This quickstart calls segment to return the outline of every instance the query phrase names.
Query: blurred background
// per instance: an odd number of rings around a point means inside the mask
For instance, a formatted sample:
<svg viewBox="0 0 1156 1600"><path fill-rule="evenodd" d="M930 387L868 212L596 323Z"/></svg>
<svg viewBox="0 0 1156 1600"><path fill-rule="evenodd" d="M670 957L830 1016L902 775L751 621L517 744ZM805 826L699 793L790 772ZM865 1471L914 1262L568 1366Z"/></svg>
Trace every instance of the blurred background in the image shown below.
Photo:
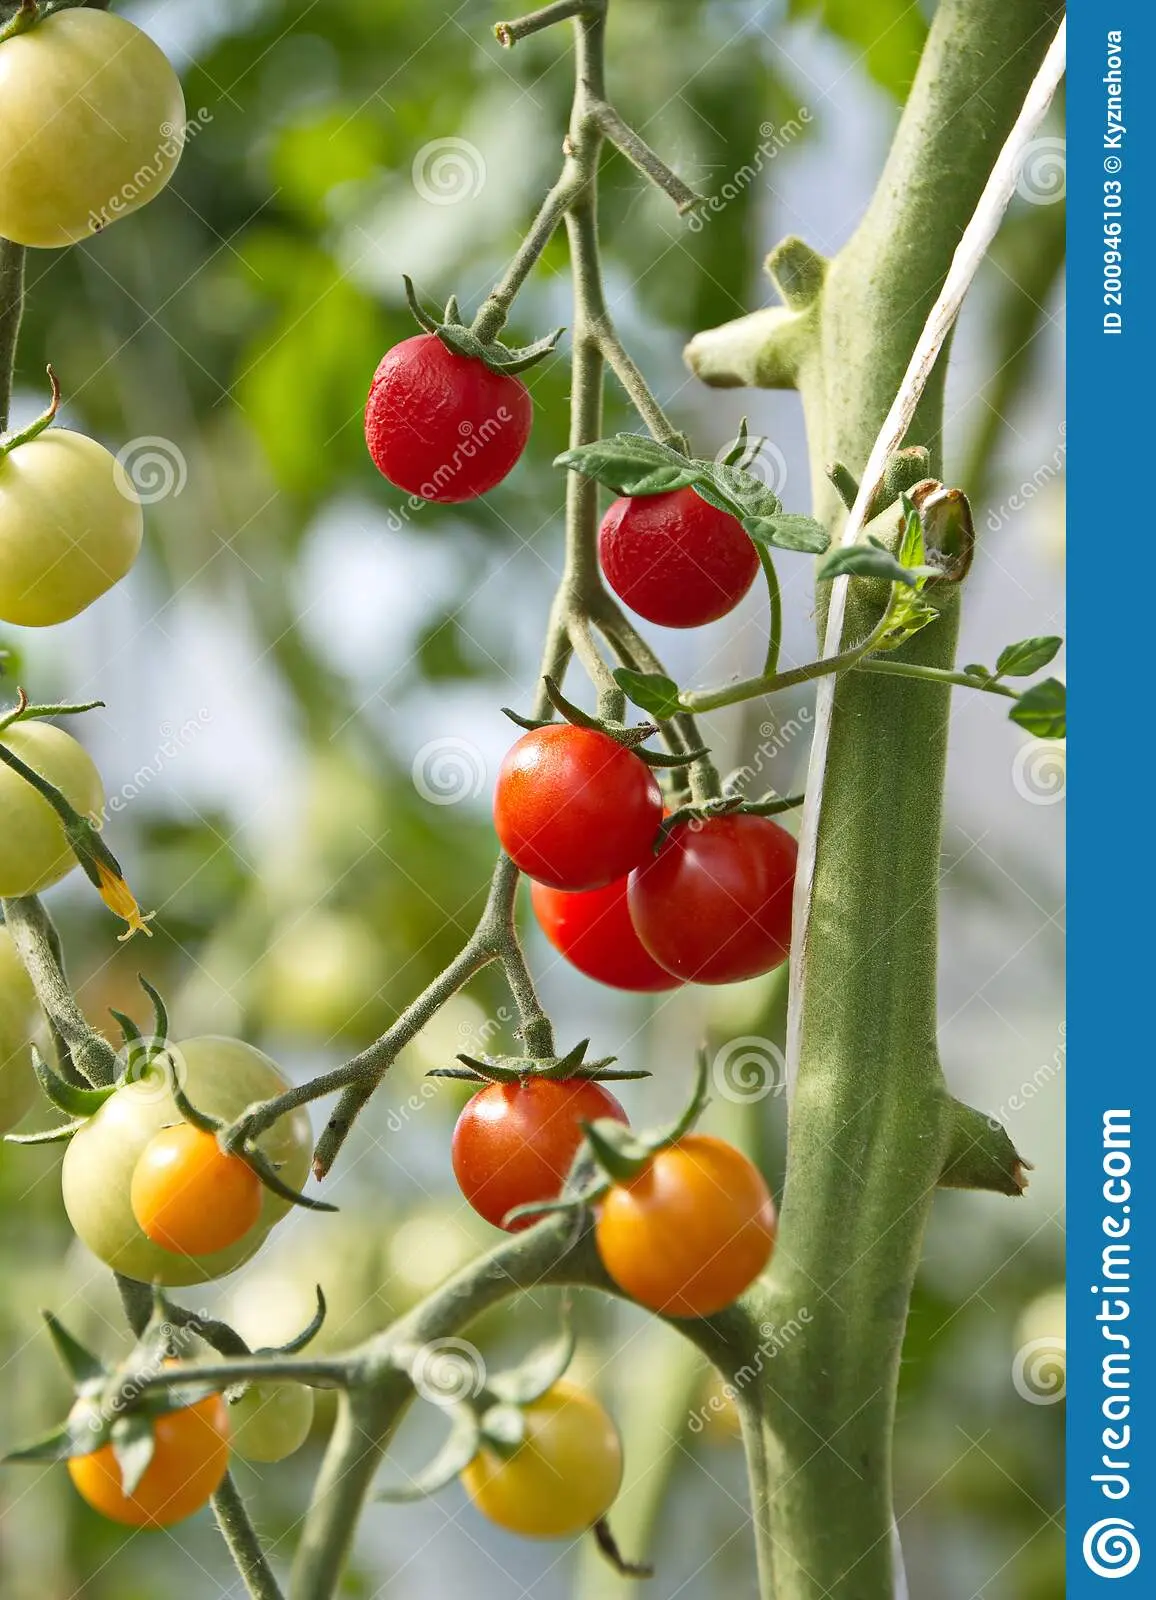
<svg viewBox="0 0 1156 1600"><path fill-rule="evenodd" d="M104 698L80 731L114 799L108 834L156 931L129 944L78 875L50 897L89 1016L116 1006L147 1022L137 972L164 990L181 1033L242 1033L299 1078L314 1075L367 1043L458 949L478 913L494 849L488 815L491 778L512 734L499 706L529 707L545 615L560 567L562 478L549 464L566 439L566 348L527 375L537 408L532 443L516 472L483 502L415 510L375 472L364 450L360 412L383 350L413 330L401 295L403 270L436 302L454 292L472 309L503 265L556 169L571 87L566 34L556 29L504 53L491 38L499 0L145 0L115 7L154 35L182 72L192 129L177 177L156 203L71 252L32 252L15 421L41 410L48 358L65 386L64 420L121 451L147 506L146 553L129 579L75 622L42 634L3 628L9 673L39 700ZM1047 1600L1061 1593L1062 1292L1061 747L1036 745L986 696L956 696L943 870L941 1048L953 1089L1003 1118L1036 1169L1024 1200L948 1193L938 1201L907 1341L897 1453L898 1501L912 1593L942 1600ZM760 459L790 511L808 509L806 443L795 395L704 391L680 361L688 336L771 300L761 258L788 231L831 253L853 232L879 169L925 34L924 8L896 0L617 0L610 25L610 89L619 109L713 205L696 228L608 156L601 209L610 301L628 345L702 456L726 450L744 414L768 441ZM962 661L989 661L1010 640L1062 630L1064 427L1062 409L1063 144L1059 121L1038 142L954 343L946 475L971 495L981 545L967 590ZM374 1330L495 1238L453 1188L447 1139L463 1093L423 1075L461 1050L510 1044L507 996L490 977L473 984L406 1053L350 1138L331 1185L339 1219L293 1215L248 1270L183 1302L227 1309L255 1339L296 1331L321 1280L333 1305L321 1344L339 1347ZM627 1553L656 1560L653 1599L755 1593L741 1448L707 1372L676 1336L640 1315L600 1302L579 1305L582 1372L601 1387L627 1434L628 1487L615 1521ZM636 1120L665 1116L686 1096L694 1039L709 1039L716 1091L706 1124L754 1149L778 1188L782 1167L781 983L771 979L639 1002L569 972L530 928L530 957L562 1034L654 1074L622 1095ZM67 1399L35 1310L43 1304L109 1352L124 1341L110 1277L71 1242L59 1199L58 1152L0 1149L0 1438L7 1447L57 1422ZM164 1533L128 1535L88 1513L59 1469L0 1469L0 1590L8 1600L133 1600L175 1590L186 1600L244 1593L208 1515ZM585 1549L522 1544L490 1528L455 1490L409 1510L369 1506L344 1593L420 1600L447 1592L609 1600L627 1591ZM806 769L810 701L722 716L708 731L723 768L751 765L759 787L789 791ZM734 617L691 636L649 630L680 683L704 685L756 670L765 646L765 598L753 593ZM290 1558L326 1421L315 1445L279 1468L239 1467L239 1481L279 1566ZM509 1362L557 1325L555 1296L515 1301L468 1334L489 1362ZM510 328L516 343L569 319L565 250L559 238L519 300ZM814 653L810 561L783 555L788 662ZM442 1422L429 1407L410 1416L389 1472L414 1470L435 1446ZM638 426L614 391L607 423Z"/></svg>

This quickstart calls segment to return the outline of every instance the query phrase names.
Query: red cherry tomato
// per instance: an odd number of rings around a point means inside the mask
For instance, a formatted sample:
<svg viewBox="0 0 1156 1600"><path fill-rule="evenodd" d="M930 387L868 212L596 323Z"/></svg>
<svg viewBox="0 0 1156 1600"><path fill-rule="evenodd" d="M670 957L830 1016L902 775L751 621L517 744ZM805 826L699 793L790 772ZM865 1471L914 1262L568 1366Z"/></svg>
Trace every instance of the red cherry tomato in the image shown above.
<svg viewBox="0 0 1156 1600"><path fill-rule="evenodd" d="M537 882L531 884L531 901L536 919L550 943L581 973L606 985L635 992L657 992L678 987L681 980L658 965L642 945L630 919L627 901L627 878L620 878L600 889L578 892L559 890Z"/></svg>
<svg viewBox="0 0 1156 1600"><path fill-rule="evenodd" d="M789 953L792 896L797 850L796 840L771 819L739 814L676 826L658 853L631 874L628 887L629 914L642 943L660 965L685 980L708 984L728 983L755 976L778 966Z"/></svg>
<svg viewBox="0 0 1156 1600"><path fill-rule="evenodd" d="M476 1093L460 1113L452 1138L452 1164L459 1186L471 1206L487 1220L500 1228L507 1213L521 1204L556 1199L583 1138L581 1123L608 1117L626 1124L628 1118L618 1101L600 1084L588 1079L554 1080L538 1078L515 1084L492 1083ZM507 1231L518 1231L533 1222L531 1218L515 1222Z"/></svg>
<svg viewBox="0 0 1156 1600"><path fill-rule="evenodd" d="M712 1315L735 1300L767 1266L775 1242L776 1216L773 1201L758 1169L736 1148L712 1136L691 1134L657 1153L633 1181L612 1185L599 1206L594 1236L605 1268L621 1289L642 1305L678 1318Z"/></svg>
<svg viewBox="0 0 1156 1600"><path fill-rule="evenodd" d="M676 628L695 627L729 614L748 591L760 568L756 548L736 518L708 504L690 486L670 492L615 500L600 525L599 559L609 587L634 611L653 623Z"/></svg>
<svg viewBox="0 0 1156 1600"><path fill-rule="evenodd" d="M435 334L422 333L389 349L374 374L365 414L365 433L370 454L381 473L396 486L432 502L455 503L481 496L505 478L521 456L531 429L532 405L528 391L518 376L490 371L482 361L450 351Z"/></svg>
<svg viewBox="0 0 1156 1600"><path fill-rule="evenodd" d="M661 790L651 771L638 756L601 732L557 723L524 734L507 753L498 776L494 802L494 823L502 846L522 872L552 887L571 890L598 889L629 873L650 852L663 815Z"/></svg>

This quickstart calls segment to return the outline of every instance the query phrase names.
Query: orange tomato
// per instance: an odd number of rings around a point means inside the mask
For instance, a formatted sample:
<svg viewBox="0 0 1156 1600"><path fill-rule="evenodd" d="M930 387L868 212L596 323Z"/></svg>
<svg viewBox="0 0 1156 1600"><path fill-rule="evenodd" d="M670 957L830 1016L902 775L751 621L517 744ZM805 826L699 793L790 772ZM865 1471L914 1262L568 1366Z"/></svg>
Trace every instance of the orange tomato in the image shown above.
<svg viewBox="0 0 1156 1600"><path fill-rule="evenodd" d="M133 1527L165 1527L182 1520L202 1508L219 1486L227 1470L229 1453L228 1409L223 1397L216 1393L190 1407L158 1416L154 1421L155 1454L132 1495L124 1494L120 1470L110 1443L87 1455L71 1458L67 1467L75 1487L90 1506L111 1520Z"/></svg>
<svg viewBox="0 0 1156 1600"><path fill-rule="evenodd" d="M224 1152L213 1135L184 1122L161 1130L148 1142L134 1169L131 1184L131 1206L139 1226L150 1240L173 1253L197 1257L226 1249L244 1237L257 1224L262 1208L262 1183L242 1158Z"/></svg>
<svg viewBox="0 0 1156 1600"><path fill-rule="evenodd" d="M675 1317L699 1317L712 1314L733 1302L763 1271L772 1255L776 1226L775 1206L760 1173L737 1148L708 1135L691 1134L659 1152L630 1183L613 1185L600 1204L594 1235L603 1264L621 1289L640 1304Z"/></svg>

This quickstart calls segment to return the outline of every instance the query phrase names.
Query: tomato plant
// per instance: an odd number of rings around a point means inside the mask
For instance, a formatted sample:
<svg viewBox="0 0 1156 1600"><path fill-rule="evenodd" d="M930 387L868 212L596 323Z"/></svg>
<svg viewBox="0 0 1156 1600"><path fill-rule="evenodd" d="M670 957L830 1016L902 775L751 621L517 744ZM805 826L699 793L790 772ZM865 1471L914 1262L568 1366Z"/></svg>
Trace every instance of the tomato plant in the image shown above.
<svg viewBox="0 0 1156 1600"><path fill-rule="evenodd" d="M797 846L791 835L770 818L742 814L722 816L676 826L657 854L631 874L628 890L630 918L644 947L661 966L685 980L708 984L730 983L766 972L785 960L789 951L792 897Z"/></svg>
<svg viewBox="0 0 1156 1600"><path fill-rule="evenodd" d="M0 620L24 626L41 627L64 622L81 612L126 575L140 550L144 515L131 482L110 453L92 439L65 429L51 428L0 456ZM0 69L6 48L0 46Z"/></svg>
<svg viewBox="0 0 1156 1600"><path fill-rule="evenodd" d="M627 1113L603 1085L589 1079L556 1080L539 1077L516 1083L491 1083L474 1095L460 1113L452 1138L452 1165L461 1190L472 1207L495 1226L504 1226L503 1218L517 1206L556 1198L583 1139L581 1123L607 1117L625 1123ZM529 1226L529 1218L511 1223L510 1232Z"/></svg>
<svg viewBox="0 0 1156 1600"><path fill-rule="evenodd" d="M492 371L482 360L453 352L434 334L422 332L388 350L374 374L364 419L368 449L379 471L398 487L430 501L453 503L474 499L496 486L515 466L526 444L532 423L532 405L526 385L515 374Z"/></svg>
<svg viewBox="0 0 1156 1600"><path fill-rule="evenodd" d="M290 1203L263 1187L258 1220L236 1243L207 1255L179 1255L148 1239L134 1215L131 1190L137 1164L155 1135L182 1120L172 1096L168 1071L159 1057L135 1080L116 1090L70 1140L61 1166L64 1204L73 1228L93 1253L115 1269L140 1281L179 1285L206 1281L225 1275L253 1255ZM274 1064L255 1048L235 1040L207 1037L186 1040L167 1049L188 1099L200 1112L230 1120L240 1115L250 1104L283 1091L288 1085ZM288 1184L298 1189L308 1177L312 1141L308 1113L302 1107L281 1117L257 1142Z"/></svg>
<svg viewBox="0 0 1156 1600"><path fill-rule="evenodd" d="M108 1519L134 1527L167 1527L190 1516L203 1507L218 1488L227 1471L229 1454L229 1410L222 1396L215 1393L189 1407L161 1414L153 1419L154 1454L132 1494L124 1493L120 1466L110 1443L93 1452L69 1458L68 1469L74 1485L90 1506Z"/></svg>
<svg viewBox="0 0 1156 1600"><path fill-rule="evenodd" d="M659 1150L632 1181L613 1184L599 1205L595 1234L603 1265L619 1287L641 1304L674 1317L707 1317L729 1305L760 1275L770 1260L775 1240L776 1214L771 1196L759 1171L737 1148L712 1136L688 1133L675 1144Z"/></svg>
<svg viewBox="0 0 1156 1600"><path fill-rule="evenodd" d="M147 1238L169 1251L184 1256L203 1257L229 1248L256 1226L261 1214L263 1188L256 1174L240 1157L223 1152L215 1136L184 1122L162 1129L151 1138L138 1159L131 1178L130 1201L134 1217Z"/></svg>
<svg viewBox="0 0 1156 1600"><path fill-rule="evenodd" d="M564 1379L524 1408L525 1434L523 1441L507 1455L485 1445L461 1475L462 1482L474 1505L492 1522L509 1531L529 1538L556 1539L572 1537L591 1527L611 1508L621 1485L623 1467L621 1443L612 1418L592 1395Z"/></svg>
<svg viewBox="0 0 1156 1600"><path fill-rule="evenodd" d="M176 74L156 43L126 19L95 10L69 9L45 18L0 44L0 124L5 128L6 156L0 175L0 235L29 246L58 247L81 240L153 199L170 179L180 155L185 119L184 99Z"/></svg>
<svg viewBox="0 0 1156 1600"><path fill-rule="evenodd" d="M714 621L731 612L748 591L760 569L756 547L735 517L707 503L689 486L665 493L616 499L603 517L599 537L599 558L606 581L628 607L651 622L673 628L690 628Z"/></svg>
<svg viewBox="0 0 1156 1600"><path fill-rule="evenodd" d="M0 897L11 898L35 894L61 880L77 865L77 859L68 843L61 820L48 801L17 773L0 763ZM98 818L104 807L104 792L94 763L77 741L59 729L39 721L14 724L0 732L0 741L28 766L57 787L80 814Z"/></svg>
<svg viewBox="0 0 1156 1600"><path fill-rule="evenodd" d="M662 818L662 794L656 779L641 758L602 732L565 724L553 724L525 733L508 752L499 771L494 801L494 822L501 844L514 863L531 878L558 889L585 890L602 887L627 874L650 850Z"/></svg>
<svg viewBox="0 0 1156 1600"><path fill-rule="evenodd" d="M250 1385L241 1397L229 1405L229 1423L232 1446L237 1454L253 1462L271 1464L285 1459L299 1450L309 1436L315 1412L313 1391L304 1385L285 1382L258 1382Z"/></svg>
<svg viewBox="0 0 1156 1600"><path fill-rule="evenodd" d="M682 980L659 965L641 943L630 917L627 900L627 878L620 878L599 889L576 892L561 890L536 882L531 883L531 902L537 921L553 947L583 974L609 986L636 992L659 992L677 987Z"/></svg>

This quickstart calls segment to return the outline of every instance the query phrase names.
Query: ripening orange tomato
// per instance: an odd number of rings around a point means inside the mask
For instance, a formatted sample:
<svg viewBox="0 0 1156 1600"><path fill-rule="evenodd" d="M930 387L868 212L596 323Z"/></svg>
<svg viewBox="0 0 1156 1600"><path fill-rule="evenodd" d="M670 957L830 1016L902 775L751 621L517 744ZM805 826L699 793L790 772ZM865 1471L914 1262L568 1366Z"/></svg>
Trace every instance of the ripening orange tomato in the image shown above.
<svg viewBox="0 0 1156 1600"><path fill-rule="evenodd" d="M241 1239L256 1225L262 1210L263 1186L251 1167L243 1160L222 1150L215 1136L184 1122L160 1130L146 1145L133 1172L130 1195L133 1214L148 1239L173 1253L197 1257L227 1249Z"/></svg>
<svg viewBox="0 0 1156 1600"><path fill-rule="evenodd" d="M67 1465L74 1485L89 1505L109 1519L133 1527L165 1527L184 1519L202 1508L218 1488L227 1470L229 1454L228 1408L222 1395L213 1394L192 1406L154 1418L154 1455L132 1495L123 1491L120 1468L110 1443L89 1454L71 1458Z"/></svg>
<svg viewBox="0 0 1156 1600"><path fill-rule="evenodd" d="M759 1170L734 1146L708 1135L690 1134L656 1153L644 1169L627 1184L614 1183L600 1202L595 1231L596 1243L605 1268L621 1289L640 1304L675 1317L708 1316L732 1303L764 1270L774 1249L776 1217L773 1201Z"/></svg>

